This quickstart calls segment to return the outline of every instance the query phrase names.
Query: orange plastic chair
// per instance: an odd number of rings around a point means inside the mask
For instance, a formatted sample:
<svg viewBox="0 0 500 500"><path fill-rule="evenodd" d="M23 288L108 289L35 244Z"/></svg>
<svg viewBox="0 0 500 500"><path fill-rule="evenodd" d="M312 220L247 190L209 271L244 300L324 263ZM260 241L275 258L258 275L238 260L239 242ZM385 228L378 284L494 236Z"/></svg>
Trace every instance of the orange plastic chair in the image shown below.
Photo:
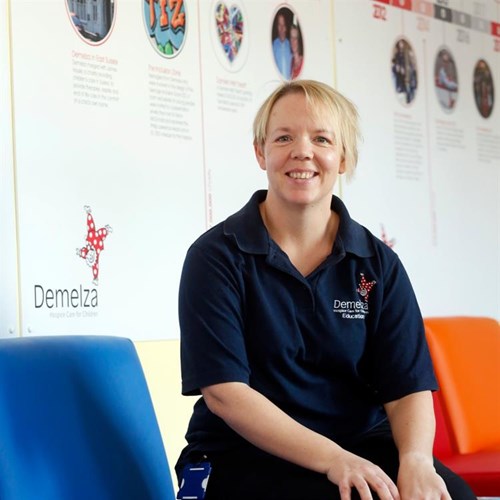
<svg viewBox="0 0 500 500"><path fill-rule="evenodd" d="M439 392L434 394L437 422L437 434L434 452L442 461L466 480L477 495L493 496L500 495L500 325L495 319L483 317L440 317L438 318L425 318L426 335L440 388Z"/></svg>

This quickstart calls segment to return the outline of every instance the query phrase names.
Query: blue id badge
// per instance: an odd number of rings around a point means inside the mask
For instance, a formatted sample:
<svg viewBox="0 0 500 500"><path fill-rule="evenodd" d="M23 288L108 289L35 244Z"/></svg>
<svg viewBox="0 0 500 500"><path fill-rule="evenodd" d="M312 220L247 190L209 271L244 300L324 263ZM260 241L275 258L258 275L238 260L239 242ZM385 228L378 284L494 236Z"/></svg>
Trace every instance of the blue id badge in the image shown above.
<svg viewBox="0 0 500 500"><path fill-rule="evenodd" d="M191 463L186 465L183 470L180 487L176 498L179 500L202 500L205 498L205 494L211 470L211 463L204 461L195 464Z"/></svg>

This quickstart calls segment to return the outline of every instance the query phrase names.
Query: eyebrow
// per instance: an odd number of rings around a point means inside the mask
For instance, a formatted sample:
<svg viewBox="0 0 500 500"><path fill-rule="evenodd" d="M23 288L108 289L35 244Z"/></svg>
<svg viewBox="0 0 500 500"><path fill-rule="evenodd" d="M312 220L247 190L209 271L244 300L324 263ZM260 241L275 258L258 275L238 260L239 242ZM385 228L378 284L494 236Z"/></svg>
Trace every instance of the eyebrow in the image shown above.
<svg viewBox="0 0 500 500"><path fill-rule="evenodd" d="M335 135L334 131L329 129L321 128L320 129L316 129L312 132L316 134L321 134L325 133L333 135ZM286 126L282 126L277 128L272 131L273 133L282 132L290 132L292 129Z"/></svg>

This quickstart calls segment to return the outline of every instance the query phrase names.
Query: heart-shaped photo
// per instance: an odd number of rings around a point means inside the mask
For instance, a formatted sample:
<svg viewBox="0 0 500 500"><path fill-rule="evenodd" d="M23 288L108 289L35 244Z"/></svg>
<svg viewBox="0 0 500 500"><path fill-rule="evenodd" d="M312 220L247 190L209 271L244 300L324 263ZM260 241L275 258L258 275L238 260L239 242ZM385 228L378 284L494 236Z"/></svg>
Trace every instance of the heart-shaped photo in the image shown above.
<svg viewBox="0 0 500 500"><path fill-rule="evenodd" d="M233 5L228 8L224 2L217 2L215 10L215 18L218 38L225 54L231 64L237 56L240 49L243 38L244 24L243 15L239 7Z"/></svg>

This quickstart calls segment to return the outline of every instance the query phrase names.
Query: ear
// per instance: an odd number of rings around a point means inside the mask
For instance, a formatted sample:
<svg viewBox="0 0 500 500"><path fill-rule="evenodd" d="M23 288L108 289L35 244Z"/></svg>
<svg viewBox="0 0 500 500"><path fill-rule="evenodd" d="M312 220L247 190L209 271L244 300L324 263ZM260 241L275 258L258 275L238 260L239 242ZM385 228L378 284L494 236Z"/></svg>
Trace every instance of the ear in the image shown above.
<svg viewBox="0 0 500 500"><path fill-rule="evenodd" d="M339 168L339 174L344 174L346 171L345 157L343 156L340 163Z"/></svg>
<svg viewBox="0 0 500 500"><path fill-rule="evenodd" d="M261 169L265 171L266 169L266 163L264 154L262 146L256 143L254 143L254 149L255 155Z"/></svg>

